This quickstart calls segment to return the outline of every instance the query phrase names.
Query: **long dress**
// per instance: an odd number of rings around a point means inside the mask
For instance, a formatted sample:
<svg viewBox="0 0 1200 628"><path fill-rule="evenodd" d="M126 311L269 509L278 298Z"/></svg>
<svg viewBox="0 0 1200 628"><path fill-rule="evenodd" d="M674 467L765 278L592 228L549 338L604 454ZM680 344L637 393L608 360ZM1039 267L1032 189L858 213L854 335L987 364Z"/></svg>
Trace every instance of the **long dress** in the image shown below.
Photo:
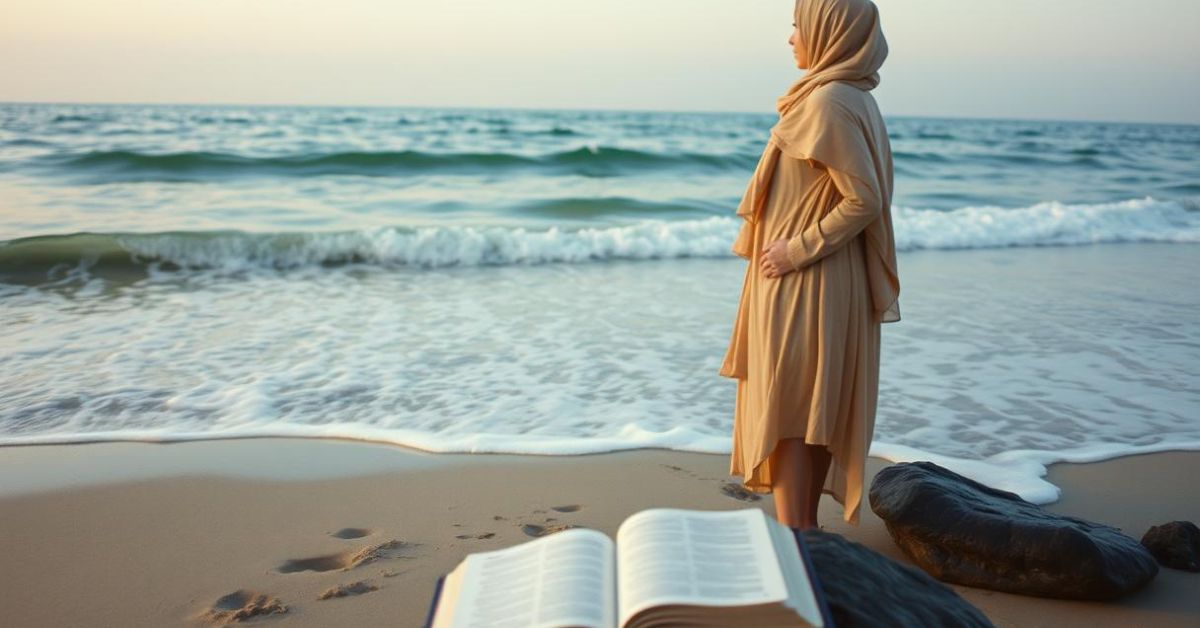
<svg viewBox="0 0 1200 628"><path fill-rule="evenodd" d="M744 486L753 492L769 493L774 480L770 457L779 439L803 438L806 443L825 445L831 454L831 463L822 488L843 506L845 521L858 525L866 462L874 427L879 374L880 323L872 307L863 227L873 216L861 210L863 197L878 204L879 191L861 180L811 161L783 155L779 159L759 224L744 223L742 237L750 237L755 253L778 239L789 239L789 257L797 252L817 260L778 278L763 277L757 253L750 256L731 339L720 374L737 379L731 474L744 476Z"/></svg>

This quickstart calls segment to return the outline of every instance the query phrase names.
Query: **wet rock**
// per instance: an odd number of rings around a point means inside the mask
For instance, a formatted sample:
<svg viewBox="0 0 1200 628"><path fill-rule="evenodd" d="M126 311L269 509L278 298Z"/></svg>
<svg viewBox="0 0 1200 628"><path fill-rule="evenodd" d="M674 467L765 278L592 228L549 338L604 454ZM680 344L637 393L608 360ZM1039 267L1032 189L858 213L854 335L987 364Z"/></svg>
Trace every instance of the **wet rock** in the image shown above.
<svg viewBox="0 0 1200 628"><path fill-rule="evenodd" d="M1160 564L1171 568L1195 572L1200 572L1200 527L1189 521L1174 521L1158 526L1152 526L1141 539L1141 544L1148 549Z"/></svg>
<svg viewBox="0 0 1200 628"><path fill-rule="evenodd" d="M872 510L883 519L894 541L917 565L940 580L976 587L1043 597L1098 600L1114 599L1139 589L1155 577L1159 569L1152 555L1139 542L1110 526L1078 518L1050 513L1013 493L989 487L927 461L891 465L878 472L868 493Z"/></svg>
<svg viewBox="0 0 1200 628"><path fill-rule="evenodd" d="M839 535L818 530L804 530L803 534L835 624L839 628L890 626L894 627L935 628L943 627L968 628L994 626L985 615L947 586L914 567L894 561L862 545L847 540Z"/></svg>

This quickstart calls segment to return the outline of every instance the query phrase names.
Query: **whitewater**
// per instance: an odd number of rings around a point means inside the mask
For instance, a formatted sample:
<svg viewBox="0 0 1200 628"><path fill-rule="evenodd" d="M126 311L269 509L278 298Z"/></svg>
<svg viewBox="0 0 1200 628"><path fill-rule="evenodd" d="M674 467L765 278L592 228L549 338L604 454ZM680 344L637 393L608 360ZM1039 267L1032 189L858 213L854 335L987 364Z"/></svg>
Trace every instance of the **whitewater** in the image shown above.
<svg viewBox="0 0 1200 628"><path fill-rule="evenodd" d="M739 226L733 212L771 121L769 115L350 108L3 105L0 109L0 386L0 444L292 436L367 439L441 452L502 452L563 455L644 447L728 453L733 383L717 376L746 264L728 251ZM1128 453L1200 448L1198 291L1185 289L1200 266L1200 128L1181 126L903 119L889 120L897 161L896 237L900 253L902 322L884 327L880 400L873 454L893 460L928 459L1044 504L1058 495L1042 478L1050 462L1098 460Z"/></svg>

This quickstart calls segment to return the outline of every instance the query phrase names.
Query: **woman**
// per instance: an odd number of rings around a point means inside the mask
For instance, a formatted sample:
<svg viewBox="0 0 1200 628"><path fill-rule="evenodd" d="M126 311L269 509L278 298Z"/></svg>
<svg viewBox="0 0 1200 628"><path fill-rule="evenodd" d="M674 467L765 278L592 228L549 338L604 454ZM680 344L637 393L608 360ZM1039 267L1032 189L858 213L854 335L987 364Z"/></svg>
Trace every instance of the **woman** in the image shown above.
<svg viewBox="0 0 1200 628"><path fill-rule="evenodd" d="M876 6L868 0L797 0L793 33L789 39L799 68L808 70L776 103L780 115L737 212L745 220L732 251L749 261L731 340L720 374L737 380L731 473L744 476L744 487L755 492L773 492L778 521L796 529L816 528L819 497L829 492L843 507L845 521L858 526L866 459L873 433L878 389L880 324L899 320L899 284L890 211L893 176L892 156L884 122L870 92L879 82L878 72L888 54Z"/></svg>

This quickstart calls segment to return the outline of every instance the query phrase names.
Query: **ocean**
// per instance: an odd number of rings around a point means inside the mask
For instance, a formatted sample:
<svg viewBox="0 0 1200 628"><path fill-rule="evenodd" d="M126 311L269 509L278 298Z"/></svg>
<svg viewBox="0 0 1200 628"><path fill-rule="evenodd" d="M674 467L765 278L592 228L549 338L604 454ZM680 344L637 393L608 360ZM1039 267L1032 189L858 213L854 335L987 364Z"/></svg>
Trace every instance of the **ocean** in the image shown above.
<svg viewBox="0 0 1200 628"><path fill-rule="evenodd" d="M256 106L73 105L0 103L0 444L289 436L369 439L440 452L575 454L644 447L728 453L735 383L717 374L730 333L746 264L729 250L739 225L735 210L774 120L773 114ZM1131 453L1200 447L1200 142L1198 126L891 117L888 121L896 163L894 218L899 257L902 321L883 326L880 399L872 454L896 461L928 459L1040 503L1056 500L1059 490L1041 479L1051 462L1098 460Z"/></svg>

